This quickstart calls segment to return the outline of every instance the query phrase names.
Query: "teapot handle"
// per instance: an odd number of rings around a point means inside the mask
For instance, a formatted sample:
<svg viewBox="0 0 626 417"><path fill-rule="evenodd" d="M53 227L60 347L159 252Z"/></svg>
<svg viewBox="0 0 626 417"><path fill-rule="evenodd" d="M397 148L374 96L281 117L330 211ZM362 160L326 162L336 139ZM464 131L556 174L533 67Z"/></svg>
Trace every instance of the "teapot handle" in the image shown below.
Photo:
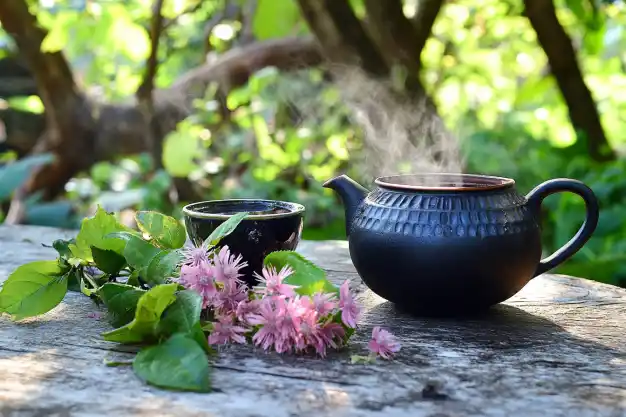
<svg viewBox="0 0 626 417"><path fill-rule="evenodd" d="M582 197L586 207L586 214L585 221L576 234L572 239L550 256L540 261L534 276L542 274L554 268L568 259L576 253L589 240L596 228L599 217L599 205L596 197L592 190L580 181L562 178L547 181L539 185L529 192L526 197L528 201L528 206L539 216L540 209L542 201L550 195L560 192L571 192Z"/></svg>

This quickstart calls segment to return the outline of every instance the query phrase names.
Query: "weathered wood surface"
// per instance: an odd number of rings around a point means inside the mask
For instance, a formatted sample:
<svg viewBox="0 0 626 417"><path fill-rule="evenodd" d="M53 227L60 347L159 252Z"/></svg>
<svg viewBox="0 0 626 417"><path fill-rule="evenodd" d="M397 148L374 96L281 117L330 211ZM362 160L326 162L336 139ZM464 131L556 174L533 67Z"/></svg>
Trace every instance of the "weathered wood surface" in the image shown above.
<svg viewBox="0 0 626 417"><path fill-rule="evenodd" d="M133 357L126 348L101 340L100 333L108 328L106 322L87 317L97 309L86 297L70 293L62 304L44 317L15 324L4 318L0 319L0 416L269 416L405 416L409 417L480 416L593 416L614 417L626 415L626 357L625 290L580 279L547 274L534 280L519 294L484 317L465 321L410 318L395 311L391 305L363 288L351 264L345 242L303 243L300 250L327 269L331 278L339 282L347 278L360 287L360 297L366 308L361 327L349 351L331 354L326 360L268 354L251 347L239 346L222 350L213 375L215 394L176 393L155 389L140 382L128 367L105 367L103 360L127 360ZM18 265L32 260L53 258L54 253L40 245L70 234L49 228L0 227L0 282ZM350 365L350 355L363 353L373 325L383 325L399 336L404 348L393 362L379 361L374 365Z"/></svg>

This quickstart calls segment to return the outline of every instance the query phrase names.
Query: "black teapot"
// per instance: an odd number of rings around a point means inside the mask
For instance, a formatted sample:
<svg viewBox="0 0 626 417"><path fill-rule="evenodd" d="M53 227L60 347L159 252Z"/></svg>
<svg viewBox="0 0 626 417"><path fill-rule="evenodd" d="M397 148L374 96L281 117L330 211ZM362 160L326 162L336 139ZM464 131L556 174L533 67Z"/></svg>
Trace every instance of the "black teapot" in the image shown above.
<svg viewBox="0 0 626 417"><path fill-rule="evenodd" d="M337 192L344 203L350 255L360 277L372 291L403 309L421 315L459 315L478 312L512 297L534 277L552 269L572 256L589 240L597 225L599 214L598 202L592 190L579 181L570 179L554 179L539 185L526 196L517 193L514 179L489 176L461 174L386 175L375 180L377 188L370 192L345 175L327 181L324 186ZM585 222L574 237L564 246L548 258L540 261L542 250L539 217L542 200L549 195L564 191L574 192L583 198L587 209Z"/></svg>

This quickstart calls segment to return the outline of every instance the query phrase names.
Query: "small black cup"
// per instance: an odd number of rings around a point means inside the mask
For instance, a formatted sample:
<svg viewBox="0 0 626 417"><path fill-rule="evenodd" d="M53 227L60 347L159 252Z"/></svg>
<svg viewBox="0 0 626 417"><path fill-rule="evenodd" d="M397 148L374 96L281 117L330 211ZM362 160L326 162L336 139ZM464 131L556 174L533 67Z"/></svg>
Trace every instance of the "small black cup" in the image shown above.
<svg viewBox="0 0 626 417"><path fill-rule="evenodd" d="M235 214L241 212L250 213L237 227L234 231L220 242L220 246L228 246L232 253L242 255L248 266L241 271L244 275L243 279L250 285L255 285L254 272L260 273L264 258L271 252L281 250L295 250L301 238L305 208L299 204L280 201L253 199L235 199L231 200L218 200L192 203L183 208L184 220L188 235L194 244L198 245L205 240L222 223Z"/></svg>

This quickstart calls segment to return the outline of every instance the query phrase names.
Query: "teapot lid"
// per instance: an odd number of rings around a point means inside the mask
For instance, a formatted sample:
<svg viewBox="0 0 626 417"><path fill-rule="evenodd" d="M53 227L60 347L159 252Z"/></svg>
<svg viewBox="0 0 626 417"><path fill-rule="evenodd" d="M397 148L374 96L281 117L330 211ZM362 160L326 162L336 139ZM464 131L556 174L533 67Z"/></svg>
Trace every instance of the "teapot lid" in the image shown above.
<svg viewBox="0 0 626 417"><path fill-rule="evenodd" d="M509 178L483 175L469 174L437 173L429 173L425 174L407 174L393 175L380 177L375 180L376 185L389 189L393 189L415 191L453 191L457 192L462 191L486 191L511 187L515 184L514 180Z"/></svg>

